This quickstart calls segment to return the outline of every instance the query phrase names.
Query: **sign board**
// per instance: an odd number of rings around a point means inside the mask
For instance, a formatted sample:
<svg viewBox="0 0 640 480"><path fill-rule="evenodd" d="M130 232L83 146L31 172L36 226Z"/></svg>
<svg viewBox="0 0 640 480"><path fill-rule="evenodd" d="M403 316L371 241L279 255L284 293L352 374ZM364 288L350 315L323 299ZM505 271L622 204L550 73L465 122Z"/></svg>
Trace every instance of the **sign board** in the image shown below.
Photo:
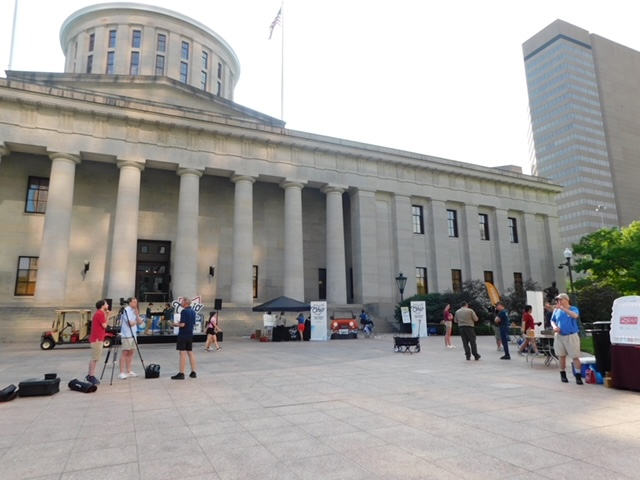
<svg viewBox="0 0 640 480"><path fill-rule="evenodd" d="M409 308L405 306L404 305L401 309L402 323L405 324L410 324L411 322L411 318L409 310Z"/></svg>
<svg viewBox="0 0 640 480"><path fill-rule="evenodd" d="M204 323L204 318L201 312L204 307L201 300L201 296L199 295L191 299L191 308L195 311L196 315L196 322L194 326L194 334L202 332L202 327ZM180 313L183 309L181 305L183 297L179 297L171 303L171 307L174 309L174 322L180 322ZM179 327L174 327L174 334L177 335L179 331Z"/></svg>
<svg viewBox="0 0 640 480"><path fill-rule="evenodd" d="M532 305L532 309L531 313L533 317L536 324L535 327L535 331L536 335L540 335L540 331L544 328L544 303L543 292L539 291L526 291L527 304ZM541 322L541 326L536 325Z"/></svg>
<svg viewBox="0 0 640 480"><path fill-rule="evenodd" d="M310 302L310 318L311 328L310 341L325 341L328 339L327 334L327 302Z"/></svg>
<svg viewBox="0 0 640 480"><path fill-rule="evenodd" d="M427 325L426 306L424 301L411 301L411 313L412 335L420 337L428 337Z"/></svg>

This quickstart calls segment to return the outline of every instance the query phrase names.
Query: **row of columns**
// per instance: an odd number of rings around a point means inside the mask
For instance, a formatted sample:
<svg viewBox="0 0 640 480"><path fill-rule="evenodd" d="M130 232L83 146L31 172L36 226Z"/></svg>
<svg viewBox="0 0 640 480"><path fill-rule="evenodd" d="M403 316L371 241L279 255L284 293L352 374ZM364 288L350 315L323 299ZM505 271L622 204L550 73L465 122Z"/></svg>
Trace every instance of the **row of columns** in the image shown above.
<svg viewBox="0 0 640 480"><path fill-rule="evenodd" d="M52 153L50 157L52 164L49 185L49 192L39 259L38 278L34 303L43 305L62 304L65 294L76 165L80 163L79 156L63 153ZM117 165L120 171L117 194L111 253L108 263L107 298L117 298L132 295L135 290L141 174L145 163L133 161L119 161ZM176 295L195 296L198 291L197 277L198 259L192 252L198 252L199 181L203 171L179 167L180 184L173 278L173 290ZM253 185L257 179L246 175L234 175L230 180L235 184L233 226L234 234L232 256L231 303L250 304L253 300ZM302 209L302 182L284 181L280 185L284 190L285 241L283 295L299 300L305 300ZM331 303L346 303L346 262L342 196L343 188L327 187L323 190L327 197L327 279L329 286L326 299Z"/></svg>

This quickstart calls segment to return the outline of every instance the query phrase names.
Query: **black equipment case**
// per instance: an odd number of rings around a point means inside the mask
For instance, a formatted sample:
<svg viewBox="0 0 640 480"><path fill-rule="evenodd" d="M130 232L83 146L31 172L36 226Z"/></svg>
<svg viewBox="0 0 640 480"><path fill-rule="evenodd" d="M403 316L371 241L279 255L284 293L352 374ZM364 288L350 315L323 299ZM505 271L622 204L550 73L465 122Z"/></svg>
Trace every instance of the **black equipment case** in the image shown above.
<svg viewBox="0 0 640 480"><path fill-rule="evenodd" d="M145 378L159 378L160 374L160 365L156 364L151 364L146 367L145 372Z"/></svg>
<svg viewBox="0 0 640 480"><path fill-rule="evenodd" d="M0 391L0 402L5 402L13 400L18 394L18 388L13 384L12 384L1 390Z"/></svg>
<svg viewBox="0 0 640 480"><path fill-rule="evenodd" d="M18 393L20 397L37 396L43 396L52 395L59 392L60 380L56 374L46 374L44 379L30 379L20 382L19 385Z"/></svg>

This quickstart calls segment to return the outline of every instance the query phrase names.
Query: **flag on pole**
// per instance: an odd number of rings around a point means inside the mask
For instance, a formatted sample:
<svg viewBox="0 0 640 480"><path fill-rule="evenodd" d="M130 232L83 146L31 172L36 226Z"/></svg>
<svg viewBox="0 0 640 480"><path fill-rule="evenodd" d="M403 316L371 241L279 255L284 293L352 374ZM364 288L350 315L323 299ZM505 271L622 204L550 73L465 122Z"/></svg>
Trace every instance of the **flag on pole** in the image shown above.
<svg viewBox="0 0 640 480"><path fill-rule="evenodd" d="M272 22L270 26L270 32L269 39L271 39L273 34L273 32L276 26L281 24L282 12L282 7L281 7L278 12L276 16Z"/></svg>

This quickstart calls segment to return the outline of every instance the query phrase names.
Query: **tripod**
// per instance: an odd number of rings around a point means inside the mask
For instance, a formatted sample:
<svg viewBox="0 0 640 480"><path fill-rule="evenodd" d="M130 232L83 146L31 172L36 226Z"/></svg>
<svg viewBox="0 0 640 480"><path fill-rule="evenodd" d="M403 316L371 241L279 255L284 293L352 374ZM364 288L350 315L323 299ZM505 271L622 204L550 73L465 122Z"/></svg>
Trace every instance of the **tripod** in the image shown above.
<svg viewBox="0 0 640 480"><path fill-rule="evenodd" d="M125 322L128 327L132 338L139 356L144 371L146 372L146 368L139 348L136 335L135 335L131 326L126 308L122 307L119 312L117 318L118 318L117 322L120 323L121 331ZM109 350L105 360L102 373L100 378L102 379L112 350L114 351L110 383L112 385L115 367L117 360L117 356L118 348L121 344L121 334L118 334L114 342L109 346ZM123 313L126 320L126 322L121 321Z"/></svg>

